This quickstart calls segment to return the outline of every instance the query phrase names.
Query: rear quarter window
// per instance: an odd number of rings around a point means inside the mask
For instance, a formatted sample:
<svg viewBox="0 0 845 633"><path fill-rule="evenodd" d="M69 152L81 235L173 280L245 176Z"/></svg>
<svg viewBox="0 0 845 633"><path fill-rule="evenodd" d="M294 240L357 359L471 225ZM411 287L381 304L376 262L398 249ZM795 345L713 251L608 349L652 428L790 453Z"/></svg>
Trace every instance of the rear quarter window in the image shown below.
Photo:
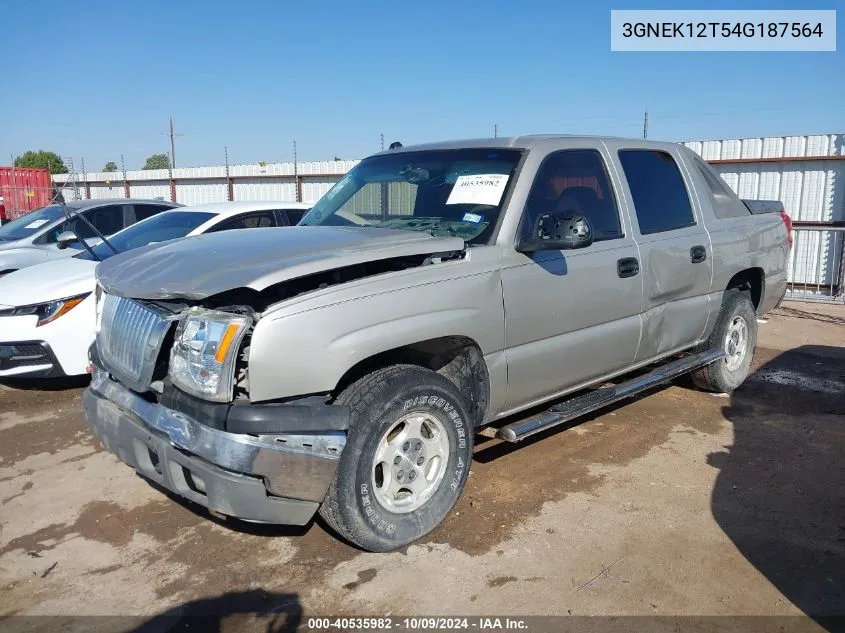
<svg viewBox="0 0 845 633"><path fill-rule="evenodd" d="M697 155L693 161L704 180L711 195L712 206L715 216L721 219L747 216L751 214L749 209L745 205L715 170Z"/></svg>

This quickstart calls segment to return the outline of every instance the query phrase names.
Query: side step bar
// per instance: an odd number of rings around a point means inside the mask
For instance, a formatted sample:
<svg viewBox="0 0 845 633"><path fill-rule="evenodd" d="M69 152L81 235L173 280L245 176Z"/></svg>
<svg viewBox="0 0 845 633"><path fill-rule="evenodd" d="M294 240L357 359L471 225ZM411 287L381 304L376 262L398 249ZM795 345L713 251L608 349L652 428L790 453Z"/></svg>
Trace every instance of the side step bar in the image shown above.
<svg viewBox="0 0 845 633"><path fill-rule="evenodd" d="M509 442L518 442L525 438L604 407L624 399L724 358L725 354L724 350L710 350L696 354L687 356L662 365L650 372L620 384L591 391L549 408L545 415L531 420L515 422L502 427L496 432L496 437Z"/></svg>

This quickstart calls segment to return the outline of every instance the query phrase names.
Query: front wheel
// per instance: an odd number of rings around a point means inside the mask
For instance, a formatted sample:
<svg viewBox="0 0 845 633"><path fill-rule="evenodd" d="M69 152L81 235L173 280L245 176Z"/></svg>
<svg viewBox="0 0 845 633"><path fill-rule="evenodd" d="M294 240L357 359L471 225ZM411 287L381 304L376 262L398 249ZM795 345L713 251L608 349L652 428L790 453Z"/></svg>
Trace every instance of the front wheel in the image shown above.
<svg viewBox="0 0 845 633"><path fill-rule="evenodd" d="M351 417L347 440L335 477L320 510L321 517L342 537L363 549L376 552L391 551L417 540L435 528L454 506L464 487L468 474L473 444L473 430L463 397L451 382L433 371L410 365L396 365L372 372L349 386L337 397L337 403L351 406Z"/></svg>
<svg viewBox="0 0 845 633"><path fill-rule="evenodd" d="M724 349L725 357L692 373L692 379L696 386L704 390L722 393L731 393L743 383L749 374L757 339L757 323L755 310L748 292L733 289L726 291L721 310L710 338L701 346L700 350Z"/></svg>

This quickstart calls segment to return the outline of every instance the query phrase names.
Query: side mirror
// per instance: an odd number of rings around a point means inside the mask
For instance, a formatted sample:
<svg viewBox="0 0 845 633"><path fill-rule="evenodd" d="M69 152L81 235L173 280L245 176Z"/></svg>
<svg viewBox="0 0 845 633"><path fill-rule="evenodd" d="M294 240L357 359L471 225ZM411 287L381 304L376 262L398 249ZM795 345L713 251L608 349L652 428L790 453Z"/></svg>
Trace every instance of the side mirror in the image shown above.
<svg viewBox="0 0 845 633"><path fill-rule="evenodd" d="M517 250L524 253L548 250L559 250L583 248L592 244L594 240L593 229L588 219L582 215L569 215L557 213L543 213L537 219L531 234L528 238L522 239L518 245Z"/></svg>
<svg viewBox="0 0 845 633"><path fill-rule="evenodd" d="M79 241L79 239L73 231L68 230L61 233L57 238L57 245L59 249L63 249L68 248L69 245L74 242Z"/></svg>

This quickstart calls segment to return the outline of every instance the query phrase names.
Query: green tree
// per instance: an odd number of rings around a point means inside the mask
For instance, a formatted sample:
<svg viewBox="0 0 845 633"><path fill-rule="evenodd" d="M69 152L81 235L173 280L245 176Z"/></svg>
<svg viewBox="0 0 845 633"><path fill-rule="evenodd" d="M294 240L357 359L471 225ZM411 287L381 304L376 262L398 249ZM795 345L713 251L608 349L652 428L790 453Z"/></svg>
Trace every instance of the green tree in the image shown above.
<svg viewBox="0 0 845 633"><path fill-rule="evenodd" d="M105 165L102 170L104 172L114 172L118 171L118 169L115 162L111 161L108 161Z"/></svg>
<svg viewBox="0 0 845 633"><path fill-rule="evenodd" d="M145 165L141 168L144 170L159 169L167 169L170 167L170 163L168 155L164 153L159 154L155 154L147 158Z"/></svg>
<svg viewBox="0 0 845 633"><path fill-rule="evenodd" d="M64 174L69 172L59 155L51 151L41 150L36 151L30 150L19 156L15 159L14 164L16 167L48 169L51 174Z"/></svg>

